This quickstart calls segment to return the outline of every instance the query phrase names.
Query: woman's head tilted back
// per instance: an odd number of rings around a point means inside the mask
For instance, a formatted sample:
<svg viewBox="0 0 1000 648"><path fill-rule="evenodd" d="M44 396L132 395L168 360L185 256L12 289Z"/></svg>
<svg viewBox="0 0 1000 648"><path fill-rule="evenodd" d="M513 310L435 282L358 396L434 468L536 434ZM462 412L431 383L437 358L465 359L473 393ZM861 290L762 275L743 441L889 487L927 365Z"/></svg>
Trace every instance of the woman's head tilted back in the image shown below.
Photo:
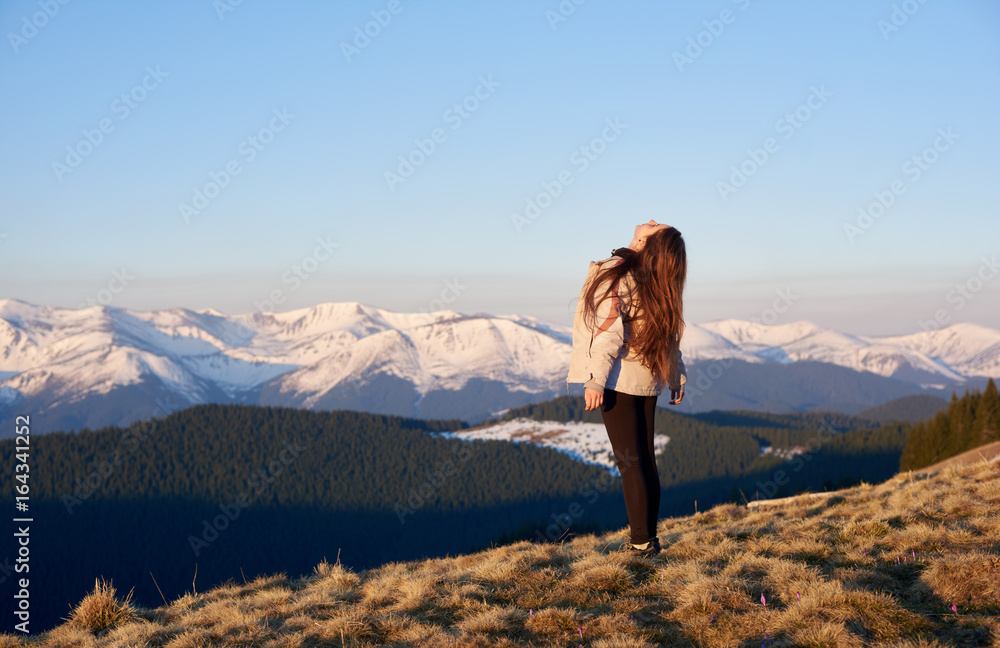
<svg viewBox="0 0 1000 648"><path fill-rule="evenodd" d="M629 313L632 331L628 344L659 382L675 384L679 381L678 349L684 329L682 300L687 268L685 243L681 234L675 227L657 225L653 227L642 226L642 233L637 227L637 237L632 241L639 250L627 255L622 263L602 269L584 294L586 314L593 321L596 317L596 303L608 297L611 286L630 271L635 284L634 300ZM595 300L598 285L606 285L605 293Z"/></svg>
<svg viewBox="0 0 1000 648"><path fill-rule="evenodd" d="M682 312L681 299L686 280L687 267L685 242L681 234L676 228L669 226L662 226L648 236L636 256L636 266L633 271L636 281L645 283L647 279L651 281L657 294L662 294L665 299L676 304L677 313Z"/></svg>

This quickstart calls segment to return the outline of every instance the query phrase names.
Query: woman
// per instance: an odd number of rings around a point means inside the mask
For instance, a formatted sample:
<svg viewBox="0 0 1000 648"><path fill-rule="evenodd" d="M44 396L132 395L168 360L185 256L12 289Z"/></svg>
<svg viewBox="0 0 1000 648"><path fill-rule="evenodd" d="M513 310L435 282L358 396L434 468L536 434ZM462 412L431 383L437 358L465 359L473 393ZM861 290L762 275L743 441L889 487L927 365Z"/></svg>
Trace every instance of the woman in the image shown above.
<svg viewBox="0 0 1000 648"><path fill-rule="evenodd" d="M629 247L613 250L613 256L600 262L592 262L577 305L573 329L573 346L567 383L584 383L586 410L600 408L621 476L630 529L630 550L651 556L661 551L656 532L660 498L660 486L653 445L655 404L659 393L668 385L671 391L671 406L682 402L686 374L679 347L684 328L682 298L686 275L686 255L683 237L675 228L652 221L638 225Z"/></svg>

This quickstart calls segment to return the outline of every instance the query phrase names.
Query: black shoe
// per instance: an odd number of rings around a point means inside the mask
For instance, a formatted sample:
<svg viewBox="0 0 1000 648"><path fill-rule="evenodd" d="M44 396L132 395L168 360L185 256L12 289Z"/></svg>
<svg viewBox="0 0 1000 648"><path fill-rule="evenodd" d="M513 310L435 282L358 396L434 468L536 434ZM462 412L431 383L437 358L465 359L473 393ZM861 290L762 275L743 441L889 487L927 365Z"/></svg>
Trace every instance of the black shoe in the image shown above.
<svg viewBox="0 0 1000 648"><path fill-rule="evenodd" d="M658 554L661 550L661 548L657 537L653 537L646 544L648 545L643 549L636 548L633 544L629 543L628 548L629 553L634 555L651 556Z"/></svg>

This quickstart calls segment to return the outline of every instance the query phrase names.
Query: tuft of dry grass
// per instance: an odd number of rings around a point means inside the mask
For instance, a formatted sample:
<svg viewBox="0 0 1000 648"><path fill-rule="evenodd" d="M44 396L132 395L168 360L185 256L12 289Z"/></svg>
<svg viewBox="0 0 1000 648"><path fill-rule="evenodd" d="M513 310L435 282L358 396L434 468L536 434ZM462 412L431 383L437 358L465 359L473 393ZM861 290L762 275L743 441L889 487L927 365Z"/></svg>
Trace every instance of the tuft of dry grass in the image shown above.
<svg viewBox="0 0 1000 648"><path fill-rule="evenodd" d="M516 543L468 555L385 565L358 573L324 561L299 580L278 573L244 584L227 583L203 594L188 593L160 608L145 610L118 600L111 585L98 582L65 623L36 637L0 634L0 648L112 647L203 648L210 646L252 646L256 648L396 646L410 648L449 646L496 648L512 646L614 648L767 646L934 648L949 646L1000 646L1000 476L996 466L982 463L925 473L903 473L886 482L748 508L730 503L687 517L662 520L657 531L665 550L658 557L639 557L620 550L627 541L627 530L596 536L580 536L561 544Z"/></svg>
<svg viewBox="0 0 1000 648"><path fill-rule="evenodd" d="M112 584L101 579L95 579L94 591L86 595L73 610L66 624L70 628L82 630L101 636L108 630L122 626L137 619L136 609L130 605L131 595L131 590L124 601L118 602L116 595L116 591Z"/></svg>
<svg viewBox="0 0 1000 648"><path fill-rule="evenodd" d="M1000 558L997 554L979 550L974 550L966 552L946 555L932 562L921 575L921 580L939 600L952 602L962 609L987 612L1000 610Z"/></svg>

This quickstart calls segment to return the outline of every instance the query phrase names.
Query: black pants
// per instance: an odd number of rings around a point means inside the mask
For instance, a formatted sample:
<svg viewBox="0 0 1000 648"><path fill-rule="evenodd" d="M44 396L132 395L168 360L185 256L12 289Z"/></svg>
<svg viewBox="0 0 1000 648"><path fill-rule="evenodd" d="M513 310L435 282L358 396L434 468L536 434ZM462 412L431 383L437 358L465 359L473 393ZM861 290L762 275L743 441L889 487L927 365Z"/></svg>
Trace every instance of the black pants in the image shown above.
<svg viewBox="0 0 1000 648"><path fill-rule="evenodd" d="M601 411L621 476L625 502L631 533L631 543L644 544L656 535L661 490L654 452L654 416L657 396L636 396L605 388Z"/></svg>

